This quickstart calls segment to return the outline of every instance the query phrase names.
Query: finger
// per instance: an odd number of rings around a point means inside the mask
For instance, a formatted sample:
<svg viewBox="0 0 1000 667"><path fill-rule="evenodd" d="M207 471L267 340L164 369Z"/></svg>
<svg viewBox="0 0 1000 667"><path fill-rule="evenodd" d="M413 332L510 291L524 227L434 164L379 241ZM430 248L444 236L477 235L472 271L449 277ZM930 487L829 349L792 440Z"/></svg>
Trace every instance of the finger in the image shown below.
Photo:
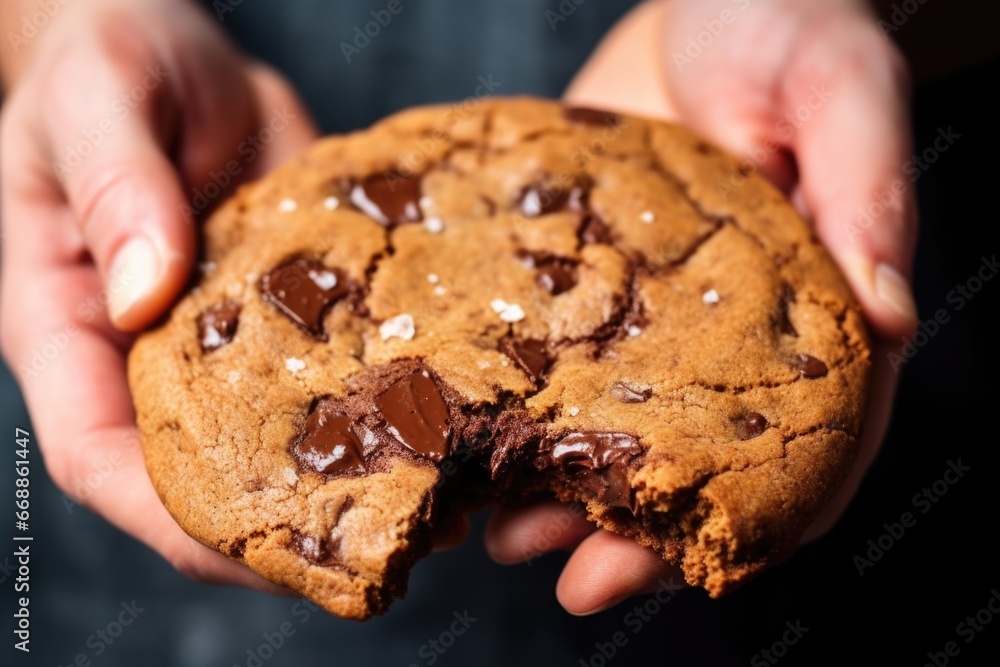
<svg viewBox="0 0 1000 667"><path fill-rule="evenodd" d="M586 519L586 509L578 504L565 505L554 501L528 506L504 506L495 511L488 522L484 536L485 545L490 556L500 564L511 564L525 562L551 551L574 548L597 528Z"/></svg>
<svg viewBox="0 0 1000 667"><path fill-rule="evenodd" d="M262 140L267 137L269 130L274 139L265 145L260 158L250 164L247 173L248 178L259 178L299 153L316 140L318 133L316 124L308 110L285 78L270 67L259 63L251 66L248 72L254 89L256 126L250 131L260 133Z"/></svg>
<svg viewBox="0 0 1000 667"><path fill-rule="evenodd" d="M800 166L802 199L814 218L817 233L842 268L859 299L868 320L881 335L893 338L910 334L918 318L909 280L917 230L915 194L910 180L904 177L904 165L912 154L907 106L909 97L906 66L871 24L853 30L853 43L819 50L788 73L785 100L810 100L814 108L809 119L794 132L793 145Z"/></svg>
<svg viewBox="0 0 1000 667"><path fill-rule="evenodd" d="M186 535L167 513L151 485L145 469L125 378L124 337L114 337L102 305L105 297L99 275L90 263L74 257L73 242L62 239L75 226L65 206L48 187L48 179L26 145L10 131L9 117L4 119L3 179L0 183L0 216L4 224L3 258L0 264L0 325L4 356L22 388L48 472L61 490L156 550L178 569L198 580L246 586L270 592L282 591L242 566L202 546Z"/></svg>
<svg viewBox="0 0 1000 667"><path fill-rule="evenodd" d="M261 579L249 569L201 545L185 534L165 509L154 490L145 469L125 380L124 358L114 344L83 323L79 329L58 329L49 333L29 331L17 336L19 342L4 346L13 368L33 368L21 378L26 401L35 423L45 463L54 481L66 494L157 551L177 569L197 581L244 586L276 594L285 590ZM64 347L39 370L26 358L32 349L41 350L58 335L69 336ZM78 290L95 287L99 280L92 272L89 281L83 280ZM5 307L5 316L17 316L19 311ZM21 325L33 329L31 323L21 319ZM37 294L42 299L52 294Z"/></svg>
<svg viewBox="0 0 1000 667"><path fill-rule="evenodd" d="M590 615L614 606L631 596L654 590L660 586L667 585L672 587L683 583L683 576L678 568L667 563L655 552L638 544L630 538L599 530L584 540L569 559L557 583L556 594L561 605L570 613L576 615Z"/></svg>
<svg viewBox="0 0 1000 667"><path fill-rule="evenodd" d="M189 208L197 217L204 217L241 184L257 179L307 147L316 139L317 129L308 111L284 77L266 65L245 62L220 46L220 59L227 63L227 70L221 72L218 61L212 66L215 76L201 75L186 83L177 95L184 100L182 140L178 156L178 165L187 190Z"/></svg>
<svg viewBox="0 0 1000 667"><path fill-rule="evenodd" d="M653 59L659 44L665 2L644 2L634 9L608 33L565 91L563 101L573 105L607 109L670 120L677 119L677 114L659 72L655 67L637 66Z"/></svg>
<svg viewBox="0 0 1000 667"><path fill-rule="evenodd" d="M168 80L171 75L150 52L129 41L116 45L121 56L113 61L106 56L89 62L84 76L77 60L71 60L54 73L61 85L52 87L51 102L37 118L37 131L48 154L44 158L61 182L70 212L78 223L87 247L107 286L116 285L109 293L108 310L115 325L124 330L134 330L152 321L173 299L186 280L195 253L194 233L177 174L162 146L174 129L167 113L172 101Z"/></svg>
<svg viewBox="0 0 1000 667"><path fill-rule="evenodd" d="M833 527L850 504L878 452L889 426L892 414L891 409L897 388L899 377L889 360L890 345L884 341L875 345L873 352L872 385L869 392L871 397L866 418L861 431L862 435L857 459L846 479L831 501L807 530L802 539L803 544L819 538Z"/></svg>

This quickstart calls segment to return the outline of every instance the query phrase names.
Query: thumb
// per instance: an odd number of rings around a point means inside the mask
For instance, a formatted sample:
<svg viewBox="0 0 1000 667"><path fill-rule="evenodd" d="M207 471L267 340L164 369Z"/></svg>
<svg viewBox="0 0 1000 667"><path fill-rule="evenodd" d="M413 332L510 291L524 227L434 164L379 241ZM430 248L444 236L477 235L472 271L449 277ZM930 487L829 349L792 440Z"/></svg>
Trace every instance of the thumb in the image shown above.
<svg viewBox="0 0 1000 667"><path fill-rule="evenodd" d="M54 174L61 181L70 212L103 279L110 318L115 327L131 332L150 323L167 307L187 280L195 252L195 237L192 219L178 174L163 150L161 138L171 134L163 121L154 124L153 116L163 117L168 86L151 79L147 69L143 69L131 79L118 69L113 76L96 76L106 95L63 95L76 106L47 116L53 120L41 128L51 149ZM122 100L121 90L136 90L135 83L150 91L143 104L135 106L91 104L90 100ZM156 69L164 78L170 73Z"/></svg>

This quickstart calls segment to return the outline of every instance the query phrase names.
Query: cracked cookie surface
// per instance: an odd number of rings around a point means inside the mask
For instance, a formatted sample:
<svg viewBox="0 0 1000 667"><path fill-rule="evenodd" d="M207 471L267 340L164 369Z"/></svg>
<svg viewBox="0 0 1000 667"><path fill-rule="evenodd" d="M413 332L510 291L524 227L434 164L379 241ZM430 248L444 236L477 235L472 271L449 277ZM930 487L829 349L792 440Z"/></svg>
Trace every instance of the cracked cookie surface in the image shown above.
<svg viewBox="0 0 1000 667"><path fill-rule="evenodd" d="M843 480L855 456L867 389L869 346L857 305L829 256L781 194L757 175L742 176L738 162L673 125L524 98L404 111L363 132L328 139L223 204L205 225L202 276L161 325L138 339L128 363L149 475L169 511L190 535L343 617L362 619L381 612L405 591L409 569L458 513L493 501L550 495L587 504L588 516L604 528L626 535L683 567L687 580L719 596L794 550L803 532Z"/></svg>

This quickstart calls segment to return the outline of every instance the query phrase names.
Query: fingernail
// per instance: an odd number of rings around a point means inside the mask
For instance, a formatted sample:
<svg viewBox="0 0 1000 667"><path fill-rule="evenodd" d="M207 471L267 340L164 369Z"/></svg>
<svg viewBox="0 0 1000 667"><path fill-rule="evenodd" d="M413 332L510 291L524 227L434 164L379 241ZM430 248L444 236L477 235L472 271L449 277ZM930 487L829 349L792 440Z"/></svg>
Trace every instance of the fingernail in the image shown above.
<svg viewBox="0 0 1000 667"><path fill-rule="evenodd" d="M575 612L568 612L572 615L580 617L594 615L612 608L631 597L628 595L621 595L623 596L616 597L609 600L602 605L590 611L577 613Z"/></svg>
<svg viewBox="0 0 1000 667"><path fill-rule="evenodd" d="M143 236L138 236L125 243L117 252L112 262L106 279L109 313L113 321L118 321L153 292L161 271L161 263L157 251L149 239Z"/></svg>
<svg viewBox="0 0 1000 667"><path fill-rule="evenodd" d="M917 321L917 311L911 288L906 279L894 268L886 264L879 264L876 268L874 274L874 285L877 296L898 314L910 321Z"/></svg>

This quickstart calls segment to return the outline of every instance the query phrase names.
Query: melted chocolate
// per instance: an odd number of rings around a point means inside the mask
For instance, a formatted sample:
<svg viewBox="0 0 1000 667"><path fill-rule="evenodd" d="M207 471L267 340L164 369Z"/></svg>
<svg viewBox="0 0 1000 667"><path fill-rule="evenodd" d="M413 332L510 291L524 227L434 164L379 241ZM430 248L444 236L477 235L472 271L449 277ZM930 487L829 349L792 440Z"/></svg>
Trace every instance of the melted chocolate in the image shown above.
<svg viewBox="0 0 1000 667"><path fill-rule="evenodd" d="M297 258L280 265L262 278L261 287L264 299L272 304L297 324L313 335L319 337L323 336L323 318L327 309L335 302L348 294L349 288L341 272L327 267L316 259Z"/></svg>
<svg viewBox="0 0 1000 667"><path fill-rule="evenodd" d="M447 406L434 381L419 371L397 381L375 399L375 404L384 419L391 434L412 451L436 463L440 462L448 455L450 430L448 423L449 415Z"/></svg>
<svg viewBox="0 0 1000 667"><path fill-rule="evenodd" d="M630 435L621 433L572 433L553 443L548 449L548 456L552 463L568 474L600 502L616 507L633 508L633 500L627 472L628 466L643 450L637 439Z"/></svg>
<svg viewBox="0 0 1000 667"><path fill-rule="evenodd" d="M363 212L384 226L390 228L409 223L420 222L422 218L419 202L421 195L421 178L417 176L404 177L392 172L385 172L369 176L358 183L351 189L350 196L352 203Z"/></svg>
<svg viewBox="0 0 1000 667"><path fill-rule="evenodd" d="M201 314L197 322L199 340L203 352L209 352L219 348L231 342L235 335L239 321L240 305L232 302L223 302L223 303L210 308Z"/></svg>

